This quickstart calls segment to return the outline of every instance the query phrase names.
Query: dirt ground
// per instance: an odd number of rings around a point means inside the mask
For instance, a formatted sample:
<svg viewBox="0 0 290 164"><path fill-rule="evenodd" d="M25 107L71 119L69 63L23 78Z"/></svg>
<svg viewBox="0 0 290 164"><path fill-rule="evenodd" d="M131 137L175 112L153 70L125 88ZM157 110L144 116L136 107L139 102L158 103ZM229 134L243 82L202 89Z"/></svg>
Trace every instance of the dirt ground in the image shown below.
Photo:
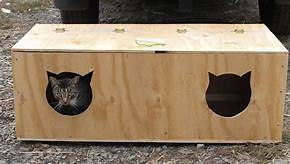
<svg viewBox="0 0 290 164"><path fill-rule="evenodd" d="M287 95L285 114L283 143L262 145L258 144L208 144L204 145L188 144L165 144L101 143L74 143L52 142L21 142L16 140L15 127L15 115L13 107L13 98L12 93L13 87L11 61L10 48L36 23L60 23L59 11L52 6L51 2L44 0L40 1L32 0L0 0L0 8L9 9L0 11L0 123L0 164L5 163L290 163L290 118L287 114L289 113L289 92ZM151 5L142 0L100 0L100 17L101 23L200 23L256 23L260 21L257 2L256 0L197 0L193 7L194 13L182 13L177 10L176 4L170 3L166 0ZM279 38L288 49L290 49L290 36L279 36Z"/></svg>

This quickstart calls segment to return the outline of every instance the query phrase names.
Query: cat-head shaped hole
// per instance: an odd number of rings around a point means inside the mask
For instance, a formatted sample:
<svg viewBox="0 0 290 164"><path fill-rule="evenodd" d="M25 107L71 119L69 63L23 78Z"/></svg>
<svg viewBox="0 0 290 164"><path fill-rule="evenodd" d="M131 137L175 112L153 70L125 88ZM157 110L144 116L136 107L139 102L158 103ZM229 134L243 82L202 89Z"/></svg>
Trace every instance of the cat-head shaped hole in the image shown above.
<svg viewBox="0 0 290 164"><path fill-rule="evenodd" d="M92 98L92 92L90 84L93 74L93 70L86 75L82 76L76 73L70 72L64 72L57 74L47 70L48 82L46 93L46 97L49 104L53 109L59 113L66 115L77 115L85 111L89 106L91 102Z"/></svg>
<svg viewBox="0 0 290 164"><path fill-rule="evenodd" d="M212 73L208 72L209 80L209 84L206 93L206 99L208 106L212 111L220 116L227 117L233 117L244 111L249 104L251 97L252 92L251 89L251 71L250 71L240 76L235 74L226 74L216 75Z"/></svg>

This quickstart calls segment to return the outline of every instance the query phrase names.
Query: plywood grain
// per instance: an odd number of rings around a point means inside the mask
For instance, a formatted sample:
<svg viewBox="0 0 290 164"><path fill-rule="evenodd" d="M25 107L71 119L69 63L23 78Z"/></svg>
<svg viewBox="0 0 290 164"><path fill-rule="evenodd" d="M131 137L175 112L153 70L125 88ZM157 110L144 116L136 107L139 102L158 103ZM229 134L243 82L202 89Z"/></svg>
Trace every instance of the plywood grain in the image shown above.
<svg viewBox="0 0 290 164"><path fill-rule="evenodd" d="M119 25L115 24L87 25L68 25L50 24L52 25L36 24L13 48L14 51L20 51L73 52L151 52L160 51L190 53L195 52L244 52L261 53L265 54L273 52L279 52L286 53L287 51L274 35L270 31L265 25L259 24L201 24L169 24L150 24L145 25L129 24L123 24ZM137 38L148 40L161 40L166 44L149 47L141 46L135 43ZM123 33L118 33L114 32L116 28L122 28L126 31ZM177 29L185 29L187 33L177 33ZM64 28L64 32L55 29Z"/></svg>
<svg viewBox="0 0 290 164"><path fill-rule="evenodd" d="M73 141L110 141L129 142L133 141L144 142L249 142L280 142L282 137L283 116L287 70L287 53L281 53L215 53L173 53L168 54L158 53L95 53L27 52L13 52L13 70L17 133L18 139L28 140ZM93 101L88 110L78 116L64 116L54 111L46 101L45 92L48 81L46 73L47 69L56 73L67 71L78 73L82 75L86 74L91 70L95 70L91 84L93 91ZM209 83L208 72L216 74L233 73L241 75L249 71L253 71L251 80L252 92L251 102L245 111L232 118L225 118L217 115L208 108L205 99L205 92ZM61 51L82 49L82 51L95 49L110 50L135 50L143 48L130 47L127 41L122 45L114 45L115 40L108 36L108 40L113 39L112 44L105 47L99 47L92 36L92 26L88 26L91 31L82 36L82 32L74 36L67 35L62 37L52 36L48 33L40 34L41 30L53 27L38 25L37 30L32 30L29 35L36 33L29 44L19 43L14 49L19 50L56 50ZM251 51L255 48L249 43L244 43L236 48L233 44L222 48L205 40L194 41L190 44L184 40L179 47L172 46L169 50L212 51L222 50L229 51ZM231 29L226 26L211 29L209 25L205 25L198 28L198 30L205 29L220 37L219 41L230 40L227 34L222 38L222 33L213 32L223 30L227 33ZM75 37L86 38L88 44L80 44L76 47L72 47ZM35 41L39 39L37 35L53 38L44 44ZM255 50L269 50L268 41L262 49L256 46ZM271 51L280 51L279 45L271 45ZM154 31L155 26L146 27L148 35L150 30ZM109 32L108 28L100 29L94 27L95 32L101 30ZM248 30L255 29L251 26L242 26ZM264 41L255 38L256 43ZM69 26L74 29L80 26ZM195 35L201 37L202 37L203 33ZM213 45L210 49L206 44ZM134 31L131 38L136 36ZM242 39L238 36L235 41ZM198 26L190 26L194 28Z"/></svg>

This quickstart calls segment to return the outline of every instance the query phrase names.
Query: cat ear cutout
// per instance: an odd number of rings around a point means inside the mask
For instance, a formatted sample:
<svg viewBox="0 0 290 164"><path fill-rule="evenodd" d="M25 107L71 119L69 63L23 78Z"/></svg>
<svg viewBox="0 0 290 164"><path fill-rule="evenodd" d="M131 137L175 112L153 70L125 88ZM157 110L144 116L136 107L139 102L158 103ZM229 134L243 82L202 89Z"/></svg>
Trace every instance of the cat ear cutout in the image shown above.
<svg viewBox="0 0 290 164"><path fill-rule="evenodd" d="M55 77L57 75L49 71L47 71L47 74L48 78L51 77Z"/></svg>
<svg viewBox="0 0 290 164"><path fill-rule="evenodd" d="M210 81L214 80L217 76L213 74L210 72L208 72L209 78Z"/></svg>
<svg viewBox="0 0 290 164"><path fill-rule="evenodd" d="M95 71L92 71L87 74L82 77L86 80L86 81L90 83L92 78L93 72Z"/></svg>
<svg viewBox="0 0 290 164"><path fill-rule="evenodd" d="M243 79L249 81L251 77L251 71L248 72L243 75L242 76Z"/></svg>

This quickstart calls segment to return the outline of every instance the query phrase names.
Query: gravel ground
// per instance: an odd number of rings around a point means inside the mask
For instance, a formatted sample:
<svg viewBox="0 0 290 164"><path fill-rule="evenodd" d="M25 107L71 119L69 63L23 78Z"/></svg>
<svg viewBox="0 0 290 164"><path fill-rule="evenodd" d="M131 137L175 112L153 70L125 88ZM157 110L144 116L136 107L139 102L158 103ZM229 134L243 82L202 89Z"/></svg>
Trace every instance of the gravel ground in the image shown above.
<svg viewBox="0 0 290 164"><path fill-rule="evenodd" d="M60 23L59 11L46 1L40 4L24 4L19 0L0 0L0 8L11 9L11 13L4 13L0 11L0 144L0 164L5 163L104 163L234 163L238 162L245 163L290 163L290 117L285 116L284 137L283 143L277 144L260 145L256 144L229 145L225 144L216 145L176 144L138 144L128 143L124 144L108 143L81 143L47 142L21 142L16 140L12 90L13 90L12 74L10 48L36 23ZM259 17L258 8L256 0L211 0L197 0L197 5L194 5L194 13L179 13L174 3L156 3L150 6L141 0L135 0L131 3L130 0L100 0L100 19L102 23L166 23L171 22L180 23L184 22L237 23L256 23L260 21ZM290 36L279 36L279 38L289 50L290 48ZM285 114L290 113L288 108L290 100L287 95L287 101Z"/></svg>

